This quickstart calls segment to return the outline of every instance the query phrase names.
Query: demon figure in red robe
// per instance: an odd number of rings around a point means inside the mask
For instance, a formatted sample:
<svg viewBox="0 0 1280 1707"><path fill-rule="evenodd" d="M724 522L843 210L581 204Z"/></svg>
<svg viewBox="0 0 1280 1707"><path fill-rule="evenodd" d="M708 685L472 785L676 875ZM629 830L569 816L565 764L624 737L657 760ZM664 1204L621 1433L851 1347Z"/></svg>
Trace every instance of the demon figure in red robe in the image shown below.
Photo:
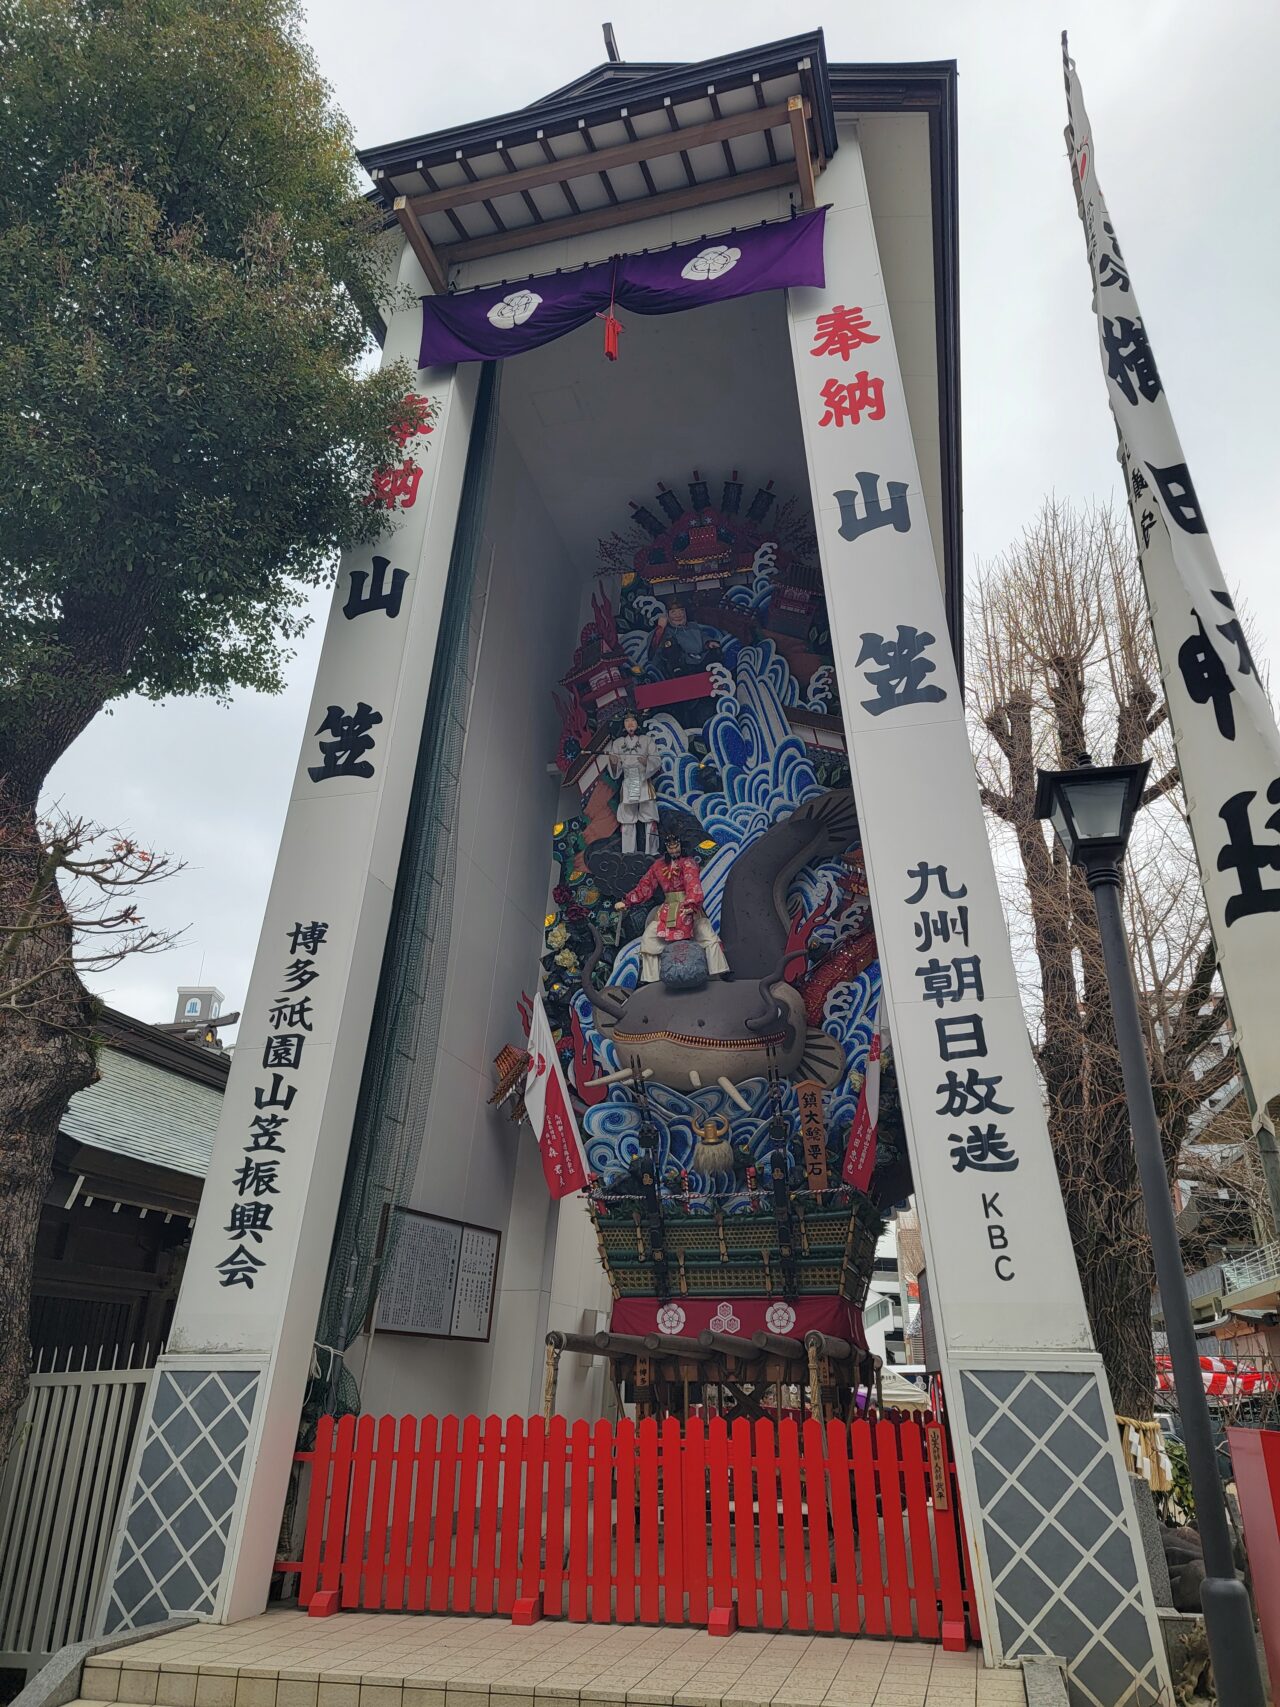
<svg viewBox="0 0 1280 1707"><path fill-rule="evenodd" d="M660 981L662 946L674 942L695 941L705 952L708 974L714 976L728 973L729 967L723 948L703 909L703 898L698 861L684 853L682 838L673 832L664 838L665 853L654 862L641 880L614 907L619 911L648 900L661 888L664 898L662 904L649 915L641 940L641 981L649 983Z"/></svg>

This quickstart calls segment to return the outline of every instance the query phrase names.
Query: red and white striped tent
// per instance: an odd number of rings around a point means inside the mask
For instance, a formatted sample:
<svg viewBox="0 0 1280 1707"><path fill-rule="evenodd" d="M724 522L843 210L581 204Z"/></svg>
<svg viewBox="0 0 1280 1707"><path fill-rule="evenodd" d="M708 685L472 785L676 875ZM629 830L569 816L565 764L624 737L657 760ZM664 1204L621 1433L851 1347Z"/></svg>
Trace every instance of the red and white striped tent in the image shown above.
<svg viewBox="0 0 1280 1707"><path fill-rule="evenodd" d="M1205 1393L1212 1397L1245 1398L1256 1393L1280 1390L1280 1376L1257 1368L1210 1356L1201 1356L1199 1360ZM1172 1391L1174 1387L1171 1361L1168 1356L1156 1356L1157 1389L1163 1391Z"/></svg>

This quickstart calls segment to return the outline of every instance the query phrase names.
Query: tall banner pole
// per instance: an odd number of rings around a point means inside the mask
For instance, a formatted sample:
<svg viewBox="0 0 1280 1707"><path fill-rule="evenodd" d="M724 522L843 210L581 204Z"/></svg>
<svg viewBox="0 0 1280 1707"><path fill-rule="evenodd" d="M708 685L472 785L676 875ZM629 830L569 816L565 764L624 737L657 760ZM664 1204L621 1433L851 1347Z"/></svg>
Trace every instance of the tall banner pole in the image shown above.
<svg viewBox="0 0 1280 1707"><path fill-rule="evenodd" d="M1065 31L1062 42L1069 120L1066 132L1076 197L1084 229L1105 380L1120 443L1120 456L1190 825L1239 1057L1246 1075L1275 1227L1280 1231L1280 1161L1273 1129L1280 1110L1280 1029L1275 1020L1275 969L1280 960L1280 732L1220 568L1178 436L1127 265L1097 179L1092 133Z"/></svg>
<svg viewBox="0 0 1280 1707"><path fill-rule="evenodd" d="M883 1012L892 1042L988 1660L1010 1664L1025 1655L1063 1655L1080 1699L1147 1705L1166 1699L1167 1675L1151 1588L1105 1373L1095 1350L1074 1259L984 821L872 217L857 135L846 135L821 181L828 199L825 288L788 291L792 351L831 630L883 976ZM928 297L928 264L919 262L919 296Z"/></svg>
<svg viewBox="0 0 1280 1707"><path fill-rule="evenodd" d="M380 473L373 491L395 514L381 541L343 552L269 898L169 1343L152 1379L113 1545L99 1622L111 1633L190 1613L227 1622L262 1612L266 1604L308 1376L419 748L471 431L479 368L416 370L422 316L416 304L397 312L389 326L384 359L406 358L415 374L417 430L406 434L402 461ZM419 292L424 283L407 248L400 281Z"/></svg>

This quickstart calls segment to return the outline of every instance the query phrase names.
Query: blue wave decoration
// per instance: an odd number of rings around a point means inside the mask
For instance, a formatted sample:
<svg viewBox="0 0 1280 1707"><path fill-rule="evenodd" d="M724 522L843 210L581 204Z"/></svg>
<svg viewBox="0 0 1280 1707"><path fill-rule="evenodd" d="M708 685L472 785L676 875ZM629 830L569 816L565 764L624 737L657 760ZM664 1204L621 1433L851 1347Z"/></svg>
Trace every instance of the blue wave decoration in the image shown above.
<svg viewBox="0 0 1280 1707"><path fill-rule="evenodd" d="M798 684L772 640L744 647L726 635L723 661L712 669L716 709L699 734L721 774L722 792L708 795L698 787L699 756L691 750L691 736L670 713L654 714L648 725L665 762L658 795L662 806L690 812L717 847L701 868L706 908L713 925L718 923L725 882L736 858L771 826L823 792L803 743L791 731L786 709L800 704ZM648 1094L649 1114L658 1132L658 1179L685 1171L694 1196L715 1197L716 1207L731 1212L749 1209L750 1197L734 1171L704 1177L691 1167L697 1137L692 1123L716 1114L729 1118L728 1138L741 1160L764 1169L770 1154L769 1123L773 1112L767 1080L761 1076L737 1087L751 1110L745 1113L717 1086L689 1093L651 1084ZM831 989L821 1024L845 1051L846 1071L825 1099L828 1130L836 1147L852 1122L872 1036L880 988L879 965L875 962L860 975ZM641 1111L631 1088L620 1084L584 1115L584 1139L589 1165L607 1186L621 1185L640 1148ZM799 874L789 898L807 918L819 907L834 911L844 896L837 885L845 867L831 860ZM590 1003L581 991L573 1003L602 1070L613 1073L622 1066L613 1043L596 1027ZM608 982L629 990L639 982L639 944L634 940L616 954ZM641 664L650 635L641 628L619 636L629 659ZM751 586L733 592L760 598L771 586L771 570L761 565ZM813 941L833 947L852 926L819 925ZM793 1132L799 1123L795 1086L784 1085L783 1111ZM661 608L658 600L639 598L636 611L648 622ZM830 693L816 677L807 709L822 709L811 701Z"/></svg>

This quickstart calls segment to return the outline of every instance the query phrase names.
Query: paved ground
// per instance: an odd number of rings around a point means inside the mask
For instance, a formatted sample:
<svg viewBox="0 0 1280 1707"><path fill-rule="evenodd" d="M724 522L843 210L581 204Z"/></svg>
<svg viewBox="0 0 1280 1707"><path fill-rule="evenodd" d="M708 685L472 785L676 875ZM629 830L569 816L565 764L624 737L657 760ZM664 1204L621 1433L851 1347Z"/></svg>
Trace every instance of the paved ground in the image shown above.
<svg viewBox="0 0 1280 1707"><path fill-rule="evenodd" d="M936 1707L1024 1707L1025 1694L1020 1670L987 1671L977 1651L952 1655L935 1644L747 1633L719 1639L696 1629L574 1624L550 1620L522 1630L499 1618L342 1614L324 1620L282 1610L232 1626L200 1625L98 1656L85 1667L82 1704L117 1701L143 1707L452 1707L616 1707L634 1702L649 1707Z"/></svg>

